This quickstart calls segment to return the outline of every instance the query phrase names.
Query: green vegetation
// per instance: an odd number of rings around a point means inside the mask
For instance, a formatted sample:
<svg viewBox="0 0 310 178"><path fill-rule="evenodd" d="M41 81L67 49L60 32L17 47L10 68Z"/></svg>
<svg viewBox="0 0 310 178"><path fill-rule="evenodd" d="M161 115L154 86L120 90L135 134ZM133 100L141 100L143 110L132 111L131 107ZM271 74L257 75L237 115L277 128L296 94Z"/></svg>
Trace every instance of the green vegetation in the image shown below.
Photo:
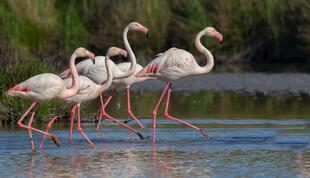
<svg viewBox="0 0 310 178"><path fill-rule="evenodd" d="M198 0L189 1L185 0L175 0L171 1L161 0L154 0L150 1L140 0L127 1L117 0L110 1L92 0L60 1L50 0L5 0L0 2L0 32L2 44L7 44L14 49L26 49L32 55L42 54L46 56L59 55L63 56L63 61L77 46L85 46L102 55L110 45L122 46L122 30L130 21L139 21L150 29L151 40L146 40L139 34L131 34L130 39L142 64L146 63L148 58L173 46L183 48L197 54L193 44L194 38L197 32L210 24L224 34L225 41L219 48L220 53L216 53L217 61L231 63L249 61L263 61L307 60L310 46L310 14L310 2L306 0L291 1L287 0L264 0L258 1L238 0L234 1L226 0L220 1L212 0L208 1ZM218 44L211 40L206 40L210 49L218 48Z"/></svg>

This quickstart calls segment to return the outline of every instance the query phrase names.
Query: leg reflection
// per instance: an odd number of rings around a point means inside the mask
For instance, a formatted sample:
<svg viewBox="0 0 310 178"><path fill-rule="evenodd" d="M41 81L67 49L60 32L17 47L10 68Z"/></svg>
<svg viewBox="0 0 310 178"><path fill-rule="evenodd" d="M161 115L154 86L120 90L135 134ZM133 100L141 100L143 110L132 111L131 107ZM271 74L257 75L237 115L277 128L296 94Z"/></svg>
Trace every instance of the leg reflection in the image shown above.
<svg viewBox="0 0 310 178"><path fill-rule="evenodd" d="M169 168L170 164L169 165L170 157L168 156L164 156L164 157L162 160L156 149L156 145L154 142L152 145L152 160L154 175L154 177L166 177L165 175L169 174L168 173ZM161 161L163 162L160 162Z"/></svg>
<svg viewBox="0 0 310 178"><path fill-rule="evenodd" d="M157 173L158 175L159 169L159 165L157 159L156 144L154 143L152 143L152 161L153 169L154 173Z"/></svg>

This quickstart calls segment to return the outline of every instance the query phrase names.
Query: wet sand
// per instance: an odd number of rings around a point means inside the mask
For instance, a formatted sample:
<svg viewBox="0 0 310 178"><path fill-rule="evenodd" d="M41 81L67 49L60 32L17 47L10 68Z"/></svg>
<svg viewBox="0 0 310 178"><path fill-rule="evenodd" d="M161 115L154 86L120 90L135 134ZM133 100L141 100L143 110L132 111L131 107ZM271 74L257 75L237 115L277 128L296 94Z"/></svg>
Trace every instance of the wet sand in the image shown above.
<svg viewBox="0 0 310 178"><path fill-rule="evenodd" d="M210 74L190 77L178 80L173 82L173 91L191 92L192 91L205 91L209 90L219 92L227 91L240 92L253 93L276 94L310 94L310 74L299 74L295 73L287 74L275 74L253 73L222 73L218 74ZM159 91L163 89L164 83L160 81L147 81L143 83L132 85L132 90L137 91L145 90L150 91Z"/></svg>

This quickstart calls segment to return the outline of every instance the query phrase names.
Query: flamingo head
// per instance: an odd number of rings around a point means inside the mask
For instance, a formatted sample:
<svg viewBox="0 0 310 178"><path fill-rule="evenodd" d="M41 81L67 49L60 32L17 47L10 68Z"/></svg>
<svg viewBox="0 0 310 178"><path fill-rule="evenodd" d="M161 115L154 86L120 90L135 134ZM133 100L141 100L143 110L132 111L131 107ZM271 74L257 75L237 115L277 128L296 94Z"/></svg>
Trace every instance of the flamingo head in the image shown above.
<svg viewBox="0 0 310 178"><path fill-rule="evenodd" d="M224 41L223 40L223 35L216 30L216 29L212 27L208 27L204 29L205 34L208 36L214 37L220 42Z"/></svg>
<svg viewBox="0 0 310 178"><path fill-rule="evenodd" d="M137 22L132 22L128 25L129 29L129 30L138 31L144 33L147 37L148 35L148 29L144 26Z"/></svg>
<svg viewBox="0 0 310 178"><path fill-rule="evenodd" d="M107 55L111 57L116 56L123 55L121 56L127 57L127 51L123 49L115 47L110 47L107 52Z"/></svg>
<svg viewBox="0 0 310 178"><path fill-rule="evenodd" d="M76 49L75 52L74 52L77 57L84 57L92 59L93 63L95 63L95 57L94 53L91 52L82 47L80 47Z"/></svg>

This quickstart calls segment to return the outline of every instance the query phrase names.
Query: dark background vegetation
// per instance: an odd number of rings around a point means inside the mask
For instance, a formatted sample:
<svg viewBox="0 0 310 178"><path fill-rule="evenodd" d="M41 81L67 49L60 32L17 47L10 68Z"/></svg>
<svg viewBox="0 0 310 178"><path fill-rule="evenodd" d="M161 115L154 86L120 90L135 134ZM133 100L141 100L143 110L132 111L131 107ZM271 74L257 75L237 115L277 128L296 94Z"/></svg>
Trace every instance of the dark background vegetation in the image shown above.
<svg viewBox="0 0 310 178"><path fill-rule="evenodd" d="M204 43L215 55L217 66L240 65L245 64L258 63L262 65L275 62L286 65L297 62L303 64L309 62L310 44L310 0L187 0L103 0L1 0L0 5L0 65L1 69L0 76L0 112L7 113L8 109L13 112L25 109L26 104L24 100L7 98L3 96L4 91L29 77L42 72L58 72L66 68L70 54L79 46L84 46L99 55L104 55L107 48L111 46L123 47L122 34L123 29L129 22L137 21L149 28L150 32L150 40L145 39L143 35L134 33L129 33L129 39L140 64L146 64L152 56L173 46L185 49L197 56L199 56L193 44L195 34L207 26L213 26L224 35L224 43L220 45L211 39L204 39ZM46 104L40 112L49 113L50 104Z"/></svg>

